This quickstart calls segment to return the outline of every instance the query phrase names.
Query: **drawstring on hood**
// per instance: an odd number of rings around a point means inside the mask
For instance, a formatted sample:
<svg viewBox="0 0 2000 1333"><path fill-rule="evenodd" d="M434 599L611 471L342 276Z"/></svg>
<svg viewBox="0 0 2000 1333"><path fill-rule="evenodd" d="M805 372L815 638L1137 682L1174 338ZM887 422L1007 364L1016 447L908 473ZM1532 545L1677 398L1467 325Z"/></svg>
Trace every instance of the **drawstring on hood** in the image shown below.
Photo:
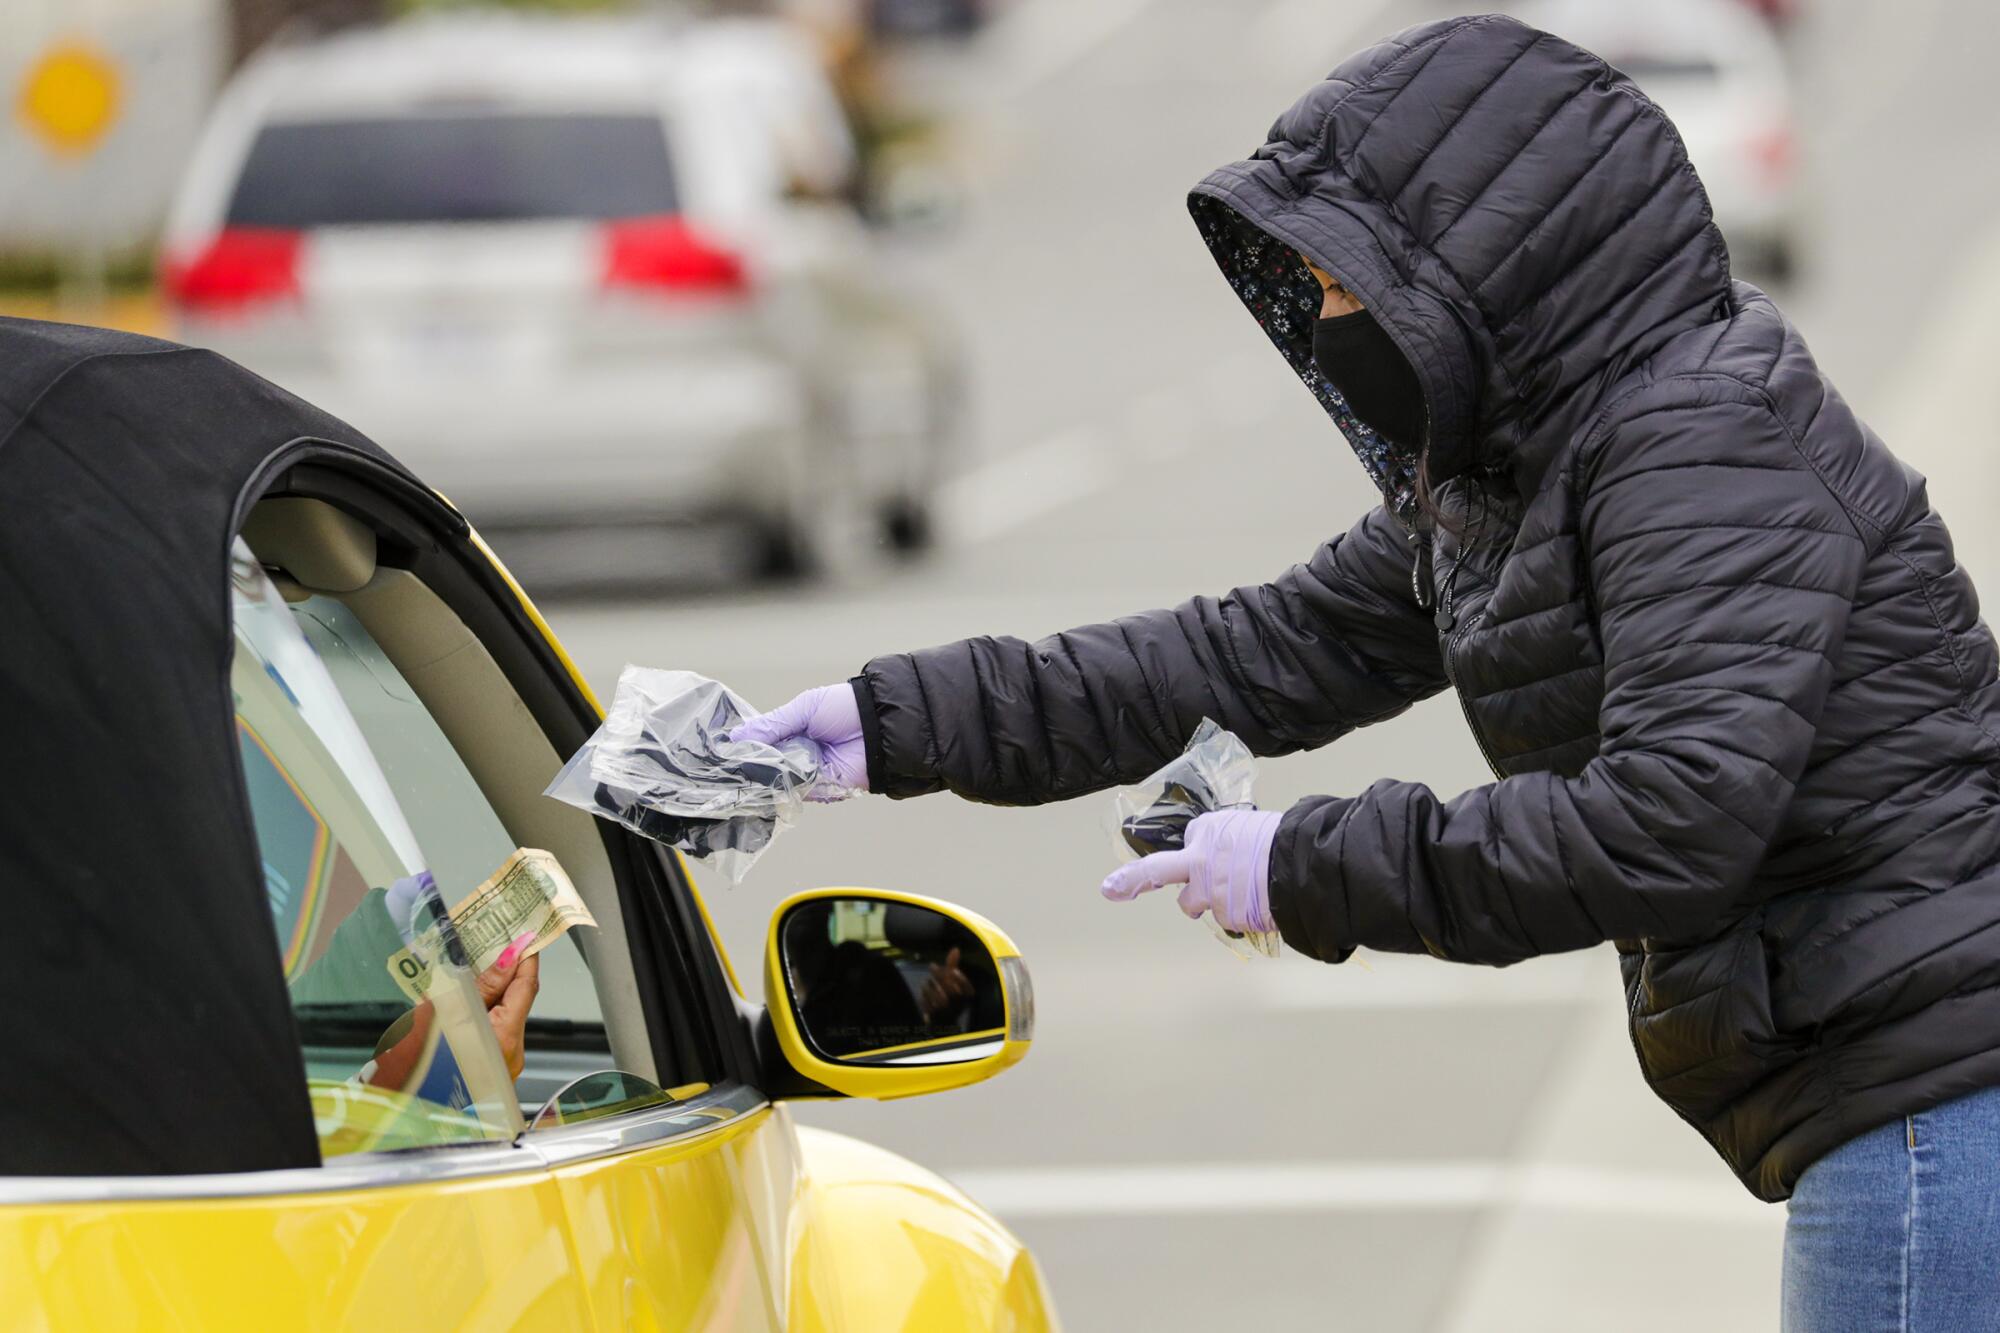
<svg viewBox="0 0 2000 1333"><path fill-rule="evenodd" d="M1533 496L1554 453L1588 422L1607 387L1677 334L1721 318L1733 310L1727 251L1676 130L1629 79L1589 52L1502 15L1486 15L1418 26L1352 57L1277 119L1265 146L1205 178L1190 194L1190 211L1226 280L1350 443L1392 511L1413 531L1420 526L1415 494L1417 453L1427 444L1433 485L1473 470L1506 476L1522 499ZM1314 362L1312 344L1323 294L1306 258L1352 290L1406 359L1421 386L1426 420L1422 443L1393 444L1367 426Z"/></svg>

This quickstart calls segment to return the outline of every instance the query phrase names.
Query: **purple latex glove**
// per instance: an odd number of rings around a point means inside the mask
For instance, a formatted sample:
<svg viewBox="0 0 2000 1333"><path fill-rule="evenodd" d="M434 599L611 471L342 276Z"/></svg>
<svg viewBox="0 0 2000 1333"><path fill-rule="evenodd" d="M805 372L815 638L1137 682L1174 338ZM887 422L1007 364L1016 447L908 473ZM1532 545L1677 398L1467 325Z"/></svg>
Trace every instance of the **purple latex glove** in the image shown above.
<svg viewBox="0 0 2000 1333"><path fill-rule="evenodd" d="M397 880L385 890L384 908L407 946L413 943L419 926L430 924L427 914L420 919L418 908L421 899L437 890L432 872L427 870Z"/></svg>
<svg viewBox="0 0 2000 1333"><path fill-rule="evenodd" d="M1271 932L1276 928L1269 908L1269 870L1272 845L1283 813L1250 809L1231 809L1200 814L1188 823L1184 849L1152 854L1116 868L1104 881L1100 891L1106 898L1122 902L1169 884L1185 884L1178 897L1179 908L1192 919L1212 911L1219 926L1240 933Z"/></svg>
<svg viewBox="0 0 2000 1333"><path fill-rule="evenodd" d="M808 800L836 801L868 789L867 765L857 697L851 684L843 683L809 689L783 705L738 724L730 731L730 740L762 742L774 746L796 737L810 742L819 753L819 774L808 792Z"/></svg>

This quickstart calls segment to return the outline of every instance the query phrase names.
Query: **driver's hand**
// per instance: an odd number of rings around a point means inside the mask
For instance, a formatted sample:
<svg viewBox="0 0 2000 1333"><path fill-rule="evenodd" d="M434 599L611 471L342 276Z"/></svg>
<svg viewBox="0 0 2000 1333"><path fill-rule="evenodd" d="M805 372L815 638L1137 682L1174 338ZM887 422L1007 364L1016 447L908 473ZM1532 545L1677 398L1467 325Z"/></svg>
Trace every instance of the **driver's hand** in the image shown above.
<svg viewBox="0 0 2000 1333"><path fill-rule="evenodd" d="M510 1076L518 1078L525 1065L525 1026L539 987L539 955L522 958L520 953L534 938L534 932L525 932L510 943L489 968L478 975L477 983L497 1041L505 1059Z"/></svg>
<svg viewBox="0 0 2000 1333"><path fill-rule="evenodd" d="M974 993L973 983L961 967L961 949L952 947L943 963L930 965L929 975L922 987L920 1005L926 1022L936 1022L942 1014L962 1000L970 998Z"/></svg>
<svg viewBox="0 0 2000 1333"><path fill-rule="evenodd" d="M528 931L512 941L490 967L476 977L480 994L511 1077L518 1078L525 1064L525 1026L539 986L539 955L523 958L520 953L535 937ZM377 1052L374 1071L367 1081L373 1086L401 1090L426 1050L435 1009L427 998L390 1029L406 1028L392 1045Z"/></svg>

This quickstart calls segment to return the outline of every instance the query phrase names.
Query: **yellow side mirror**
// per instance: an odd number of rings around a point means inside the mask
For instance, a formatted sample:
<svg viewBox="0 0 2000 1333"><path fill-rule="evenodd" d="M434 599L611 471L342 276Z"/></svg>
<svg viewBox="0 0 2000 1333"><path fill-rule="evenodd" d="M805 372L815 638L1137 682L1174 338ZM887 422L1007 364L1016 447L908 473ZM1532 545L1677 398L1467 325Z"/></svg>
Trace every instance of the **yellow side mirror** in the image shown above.
<svg viewBox="0 0 2000 1333"><path fill-rule="evenodd" d="M1032 1039L1034 1017L1031 981L1019 951L1003 931L978 915L938 900L876 889L822 888L793 895L773 915L766 948L764 991L773 1029L785 1058L802 1077L841 1094L878 1099L898 1098L965 1086L991 1077L1022 1059Z"/></svg>

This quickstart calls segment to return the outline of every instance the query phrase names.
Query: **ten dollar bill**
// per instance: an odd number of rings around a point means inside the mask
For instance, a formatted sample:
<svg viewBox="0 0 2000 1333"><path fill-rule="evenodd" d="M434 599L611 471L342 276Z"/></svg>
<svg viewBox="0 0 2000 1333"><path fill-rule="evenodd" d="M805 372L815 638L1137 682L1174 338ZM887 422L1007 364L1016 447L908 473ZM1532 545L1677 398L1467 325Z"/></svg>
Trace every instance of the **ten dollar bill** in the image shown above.
<svg viewBox="0 0 2000 1333"><path fill-rule="evenodd" d="M494 874L450 909L450 916L477 973L488 968L517 936L533 931L535 937L520 953L523 958L538 953L573 926L598 924L554 856L542 849L518 848ZM413 1003L422 999L430 981L429 960L438 954L438 942L432 933L418 940L419 948L406 947L389 956L386 966L397 985Z"/></svg>

